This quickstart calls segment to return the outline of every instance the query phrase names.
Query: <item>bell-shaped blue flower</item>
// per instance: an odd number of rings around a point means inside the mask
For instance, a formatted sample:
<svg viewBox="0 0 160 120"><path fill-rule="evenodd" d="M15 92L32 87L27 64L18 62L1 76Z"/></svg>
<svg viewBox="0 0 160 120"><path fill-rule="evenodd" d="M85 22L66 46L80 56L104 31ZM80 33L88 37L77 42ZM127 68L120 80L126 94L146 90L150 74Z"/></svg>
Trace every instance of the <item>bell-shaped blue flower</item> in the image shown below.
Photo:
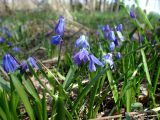
<svg viewBox="0 0 160 120"><path fill-rule="evenodd" d="M51 44L55 44L56 45L60 44L60 43L62 39L60 35L55 35L57 36L52 36L51 40Z"/></svg>
<svg viewBox="0 0 160 120"><path fill-rule="evenodd" d="M105 25L107 26L104 26L104 30L107 32L111 31L110 30L110 29L109 25Z"/></svg>
<svg viewBox="0 0 160 120"><path fill-rule="evenodd" d="M89 47L89 42L88 44L87 37L85 35L81 35L80 38L77 39L76 42L75 46L78 48L85 48Z"/></svg>
<svg viewBox="0 0 160 120"><path fill-rule="evenodd" d="M120 52L118 52L117 54L116 52L116 57L117 59L121 59L121 57L122 57Z"/></svg>
<svg viewBox="0 0 160 120"><path fill-rule="evenodd" d="M21 65L21 73L23 73L28 70L29 70L29 68L26 60L24 60L22 61L20 67Z"/></svg>
<svg viewBox="0 0 160 120"><path fill-rule="evenodd" d="M20 52L20 48L16 46L12 48L13 52L18 53Z"/></svg>
<svg viewBox="0 0 160 120"><path fill-rule="evenodd" d="M116 30L122 32L123 28L122 24L119 24L116 28Z"/></svg>
<svg viewBox="0 0 160 120"><path fill-rule="evenodd" d="M141 34L140 36L140 41L143 42L144 42L144 38Z"/></svg>
<svg viewBox="0 0 160 120"><path fill-rule="evenodd" d="M109 53L103 56L105 63L110 65L110 68L113 68L113 64L114 64L112 57L112 55L113 54Z"/></svg>
<svg viewBox="0 0 160 120"><path fill-rule="evenodd" d="M89 52L84 48L82 48L79 52L74 55L74 61L78 66L82 64L82 60L85 64L86 63L89 61Z"/></svg>
<svg viewBox="0 0 160 120"><path fill-rule="evenodd" d="M114 42L111 42L109 45L109 50L112 51L115 49L115 45Z"/></svg>
<svg viewBox="0 0 160 120"><path fill-rule="evenodd" d="M27 71L29 71L29 66L28 65L29 63L31 67L35 69L38 69L38 66L36 61L33 57L29 57L26 62L24 59L21 63L21 72L23 73ZM27 64L27 62L28 62L28 63Z"/></svg>
<svg viewBox="0 0 160 120"><path fill-rule="evenodd" d="M16 59L10 54L5 54L3 58L2 65L3 65L3 69L8 73L11 72L15 72L19 66L19 65Z"/></svg>
<svg viewBox="0 0 160 120"><path fill-rule="evenodd" d="M4 38L0 36L0 43L5 43L5 39Z"/></svg>
<svg viewBox="0 0 160 120"><path fill-rule="evenodd" d="M29 57L27 60L28 62L33 68L38 69L38 66L36 61L33 57Z"/></svg>
<svg viewBox="0 0 160 120"><path fill-rule="evenodd" d="M119 46L120 44L117 38L116 38L114 42L115 46Z"/></svg>
<svg viewBox="0 0 160 120"><path fill-rule="evenodd" d="M135 12L132 10L130 10L130 17L134 19L136 18Z"/></svg>
<svg viewBox="0 0 160 120"><path fill-rule="evenodd" d="M103 67L104 66L102 62L100 62L93 54L89 56L90 60L89 69L91 72L96 71L96 67L95 64L96 64Z"/></svg>
<svg viewBox="0 0 160 120"><path fill-rule="evenodd" d="M0 30L1 32L9 37L12 37L12 31L11 33L7 27L1 27Z"/></svg>
<svg viewBox="0 0 160 120"><path fill-rule="evenodd" d="M11 47L13 46L13 43L12 42L8 42L8 46Z"/></svg>
<svg viewBox="0 0 160 120"><path fill-rule="evenodd" d="M59 35L63 35L65 30L64 31L65 23L64 17L60 16L58 22L55 27L55 33Z"/></svg>
<svg viewBox="0 0 160 120"><path fill-rule="evenodd" d="M109 33L109 38L111 41L115 41L116 37L115 36L114 31L111 30Z"/></svg>

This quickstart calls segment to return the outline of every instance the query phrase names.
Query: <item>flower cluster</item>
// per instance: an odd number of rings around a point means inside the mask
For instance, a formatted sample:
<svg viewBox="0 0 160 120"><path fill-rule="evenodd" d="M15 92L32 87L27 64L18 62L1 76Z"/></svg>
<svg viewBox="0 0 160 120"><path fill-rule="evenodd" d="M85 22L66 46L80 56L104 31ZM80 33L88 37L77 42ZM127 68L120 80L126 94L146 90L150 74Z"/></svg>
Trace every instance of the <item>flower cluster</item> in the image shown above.
<svg viewBox="0 0 160 120"><path fill-rule="evenodd" d="M110 41L108 47L108 48L110 52L114 51L115 47L120 45L120 42L124 41L124 36L122 34L123 28L122 24L117 25L115 28L110 28L109 25L103 26L99 26L99 27L102 31L104 35L105 39Z"/></svg>
<svg viewBox="0 0 160 120"><path fill-rule="evenodd" d="M7 27L0 27L0 31L2 36L0 36L0 44L8 45L8 47L13 47L12 50L14 53L20 53L20 48L16 46L13 46L13 44L10 40L9 43L6 38L5 40L6 36L8 37L12 37L12 32L10 31L9 30Z"/></svg>
<svg viewBox="0 0 160 120"><path fill-rule="evenodd" d="M60 44L60 43L62 40L61 36L64 34L65 28L65 22L64 17L60 16L58 21L55 27L55 31L56 35L54 36L52 36L51 40L51 44L56 44L54 45Z"/></svg>
<svg viewBox="0 0 160 120"><path fill-rule="evenodd" d="M85 63L89 62L89 69L91 72L96 71L96 66L94 65L98 65L103 67L104 66L102 62L100 62L98 58L97 58L92 54L88 51L89 47L89 45L87 37L85 35L81 35L80 38L79 37L76 41L75 47L77 48L81 48L79 49L81 50L74 55L74 59L75 65L76 63L79 67L82 63L87 64Z"/></svg>
<svg viewBox="0 0 160 120"><path fill-rule="evenodd" d="M6 53L8 54L5 54L3 58L2 65L3 68L6 73L10 73L15 72L19 67L21 71L21 73L23 73L28 70L29 70L29 68L28 64L30 64L32 68L33 66L34 69L38 69L37 63L35 59L33 57L29 57L26 62L24 59L21 63L20 65L16 58L12 56L13 55Z"/></svg>
<svg viewBox="0 0 160 120"><path fill-rule="evenodd" d="M109 25L103 26L99 26L99 27L103 34L105 39L107 40L108 45L108 49L110 52L106 54L105 53L104 51L103 54L103 58L102 56L104 63L105 64L109 64L110 68L113 68L114 63L113 60L113 53L115 54L115 58L119 60L121 57L121 53L119 52L115 52L115 48L120 46L123 41L125 40L123 34L122 36L123 29L123 25L121 24L118 25L113 28L109 28L111 27Z"/></svg>

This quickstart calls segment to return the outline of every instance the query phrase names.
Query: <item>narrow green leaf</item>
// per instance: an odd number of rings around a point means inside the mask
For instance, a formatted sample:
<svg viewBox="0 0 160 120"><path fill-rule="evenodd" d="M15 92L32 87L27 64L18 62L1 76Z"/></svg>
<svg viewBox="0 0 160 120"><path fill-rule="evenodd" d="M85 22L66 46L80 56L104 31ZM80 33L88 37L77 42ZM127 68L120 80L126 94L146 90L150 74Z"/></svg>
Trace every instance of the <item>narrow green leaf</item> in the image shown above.
<svg viewBox="0 0 160 120"><path fill-rule="evenodd" d="M33 108L32 108L26 93L23 86L22 85L18 79L15 74L10 74L11 78L12 81L14 86L22 101L24 105L29 116L31 120L35 120L34 113L33 112Z"/></svg>
<svg viewBox="0 0 160 120"><path fill-rule="evenodd" d="M74 76L75 70L76 72L76 67L73 65L72 65L69 70L69 72L68 72L65 80L63 84L63 88L66 89L67 89L72 82Z"/></svg>
<svg viewBox="0 0 160 120"><path fill-rule="evenodd" d="M2 120L8 120L6 115L2 108L0 106L0 118L2 118Z"/></svg>

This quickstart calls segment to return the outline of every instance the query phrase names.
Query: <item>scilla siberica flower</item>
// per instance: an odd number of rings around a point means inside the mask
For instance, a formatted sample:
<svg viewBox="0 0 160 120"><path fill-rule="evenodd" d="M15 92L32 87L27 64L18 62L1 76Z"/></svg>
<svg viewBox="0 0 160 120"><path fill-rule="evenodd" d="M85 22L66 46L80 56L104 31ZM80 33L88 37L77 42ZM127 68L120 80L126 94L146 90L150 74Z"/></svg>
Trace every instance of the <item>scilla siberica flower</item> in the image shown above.
<svg viewBox="0 0 160 120"><path fill-rule="evenodd" d="M109 45L109 50L112 51L115 49L115 45L114 42L111 42Z"/></svg>
<svg viewBox="0 0 160 120"><path fill-rule="evenodd" d="M0 36L0 43L5 43L5 39L4 38Z"/></svg>
<svg viewBox="0 0 160 120"><path fill-rule="evenodd" d="M19 65L16 59L10 54L5 54L3 58L2 64L3 68L7 73L11 72L15 72L19 66Z"/></svg>
<svg viewBox="0 0 160 120"><path fill-rule="evenodd" d="M89 69L91 72L96 71L96 67L95 64L96 64L103 67L104 66L102 62L100 62L93 54L89 56L90 60Z"/></svg>
<svg viewBox="0 0 160 120"><path fill-rule="evenodd" d="M20 52L20 48L19 48L16 46L11 49L16 53L19 53Z"/></svg>
<svg viewBox="0 0 160 120"><path fill-rule="evenodd" d="M121 59L121 57L122 57L120 52L118 52L117 54L116 52L116 57L117 59Z"/></svg>
<svg viewBox="0 0 160 120"><path fill-rule="evenodd" d="M8 46L11 47L13 46L13 44L10 40L10 42L8 42Z"/></svg>
<svg viewBox="0 0 160 120"><path fill-rule="evenodd" d="M122 32L123 28L122 24L119 24L116 28L116 30Z"/></svg>
<svg viewBox="0 0 160 120"><path fill-rule="evenodd" d="M65 22L64 17L60 16L58 22L55 27L55 33L59 35L63 35L64 33Z"/></svg>
<svg viewBox="0 0 160 120"><path fill-rule="evenodd" d="M30 57L27 59L27 61L24 60L21 63L21 72L23 73L24 72L28 70L29 71L29 66L28 66L28 63L31 65L32 68L34 68L34 69L38 69L37 63L36 60L33 57ZM28 62L28 63L27 62Z"/></svg>
<svg viewBox="0 0 160 120"><path fill-rule="evenodd" d="M130 10L130 17L134 19L136 18L136 16L133 10Z"/></svg>
<svg viewBox="0 0 160 120"><path fill-rule="evenodd" d="M3 31L1 32L9 37L12 37L12 31L11 33L7 27L2 27L1 26L0 31Z"/></svg>
<svg viewBox="0 0 160 120"><path fill-rule="evenodd" d="M85 48L89 47L89 42L88 44L87 37L85 35L81 35L80 38L77 39L76 42L75 46L78 48Z"/></svg>
<svg viewBox="0 0 160 120"><path fill-rule="evenodd" d="M57 36L52 36L51 40L51 44L56 44L54 45L60 44L60 43L62 39L60 35L55 35Z"/></svg>
<svg viewBox="0 0 160 120"><path fill-rule="evenodd" d="M114 64L112 57L112 55L113 54L109 53L103 56L105 63L110 65L110 68L113 68L113 64Z"/></svg>
<svg viewBox="0 0 160 120"><path fill-rule="evenodd" d="M89 52L85 49L87 48L82 48L79 52L74 55L74 61L78 66L82 64L82 60L85 64L86 63L89 61Z"/></svg>
<svg viewBox="0 0 160 120"><path fill-rule="evenodd" d="M115 46L119 46L120 44L117 38L116 38L114 42Z"/></svg>
<svg viewBox="0 0 160 120"><path fill-rule="evenodd" d="M116 37L115 36L114 31L111 30L109 33L109 38L111 41L115 41Z"/></svg>

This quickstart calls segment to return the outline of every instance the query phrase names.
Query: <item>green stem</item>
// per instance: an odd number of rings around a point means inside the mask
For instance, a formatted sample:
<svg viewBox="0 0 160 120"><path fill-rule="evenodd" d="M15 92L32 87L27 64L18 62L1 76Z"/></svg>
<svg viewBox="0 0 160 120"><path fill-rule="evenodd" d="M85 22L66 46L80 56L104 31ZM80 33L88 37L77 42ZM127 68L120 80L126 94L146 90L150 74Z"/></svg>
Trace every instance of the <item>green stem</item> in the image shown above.
<svg viewBox="0 0 160 120"><path fill-rule="evenodd" d="M155 94L158 82L160 74L160 62L158 62L158 68L155 79L154 80L153 88L154 94Z"/></svg>
<svg viewBox="0 0 160 120"><path fill-rule="evenodd" d="M61 57L62 45L62 41L60 41L59 51L58 56L58 60L57 65L58 69L59 69Z"/></svg>

